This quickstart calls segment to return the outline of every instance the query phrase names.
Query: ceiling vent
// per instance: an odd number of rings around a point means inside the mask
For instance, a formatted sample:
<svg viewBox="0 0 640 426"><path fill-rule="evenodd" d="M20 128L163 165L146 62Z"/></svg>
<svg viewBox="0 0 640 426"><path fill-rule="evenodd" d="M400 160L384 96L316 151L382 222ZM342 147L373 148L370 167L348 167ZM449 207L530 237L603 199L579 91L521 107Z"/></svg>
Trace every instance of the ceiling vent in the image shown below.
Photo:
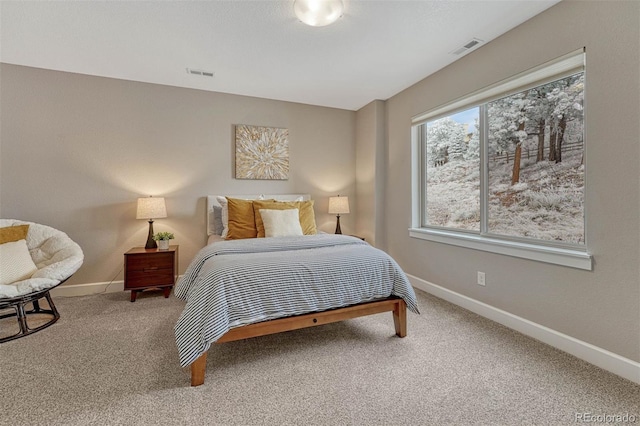
<svg viewBox="0 0 640 426"><path fill-rule="evenodd" d="M211 71L199 70L188 68L186 68L187 73L189 74L202 76L207 77L214 77L215 73Z"/></svg>
<svg viewBox="0 0 640 426"><path fill-rule="evenodd" d="M476 48L481 44L484 42L480 39L474 38L461 47L449 53L455 55L460 55Z"/></svg>

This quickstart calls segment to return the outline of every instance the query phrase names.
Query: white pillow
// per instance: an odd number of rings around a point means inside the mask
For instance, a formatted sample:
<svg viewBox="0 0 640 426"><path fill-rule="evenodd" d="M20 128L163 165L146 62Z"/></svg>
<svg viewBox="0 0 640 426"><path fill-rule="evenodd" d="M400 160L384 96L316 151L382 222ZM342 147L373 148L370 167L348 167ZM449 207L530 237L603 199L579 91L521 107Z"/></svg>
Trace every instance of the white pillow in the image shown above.
<svg viewBox="0 0 640 426"><path fill-rule="evenodd" d="M217 196L216 199L222 208L221 213L223 227L222 234L221 233L222 238L226 238L228 231L228 203L226 197L222 196Z"/></svg>
<svg viewBox="0 0 640 426"><path fill-rule="evenodd" d="M259 209L263 221L265 230L265 237L279 237L304 235L299 220L299 210L297 209L278 210L266 209Z"/></svg>
<svg viewBox="0 0 640 426"><path fill-rule="evenodd" d="M38 270L30 255L26 244L26 240L22 239L14 242L0 244L0 285L6 285L29 278Z"/></svg>

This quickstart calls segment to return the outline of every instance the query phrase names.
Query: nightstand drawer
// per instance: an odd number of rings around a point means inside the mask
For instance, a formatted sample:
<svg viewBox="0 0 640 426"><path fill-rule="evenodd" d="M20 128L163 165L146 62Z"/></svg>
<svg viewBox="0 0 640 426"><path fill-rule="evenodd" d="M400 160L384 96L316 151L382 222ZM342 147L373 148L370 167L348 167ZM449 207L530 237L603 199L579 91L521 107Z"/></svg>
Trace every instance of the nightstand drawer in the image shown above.
<svg viewBox="0 0 640 426"><path fill-rule="evenodd" d="M140 254L128 256L127 263L127 271L146 271L150 269L169 269L173 268L174 257L173 253L168 252L166 253Z"/></svg>
<svg viewBox="0 0 640 426"><path fill-rule="evenodd" d="M142 270L128 270L126 278L126 287L131 288L155 286L168 285L173 285L175 280L173 268L166 268L160 269L153 266Z"/></svg>

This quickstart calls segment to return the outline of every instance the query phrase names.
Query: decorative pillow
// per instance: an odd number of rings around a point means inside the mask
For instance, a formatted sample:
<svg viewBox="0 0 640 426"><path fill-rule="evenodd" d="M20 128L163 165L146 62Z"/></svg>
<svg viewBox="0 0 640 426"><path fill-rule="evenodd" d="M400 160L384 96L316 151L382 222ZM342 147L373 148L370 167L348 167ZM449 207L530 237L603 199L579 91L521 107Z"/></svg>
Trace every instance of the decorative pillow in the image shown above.
<svg viewBox="0 0 640 426"><path fill-rule="evenodd" d="M299 220L299 209L272 210L268 209L260 209L259 212L262 218L266 237L300 236L304 235Z"/></svg>
<svg viewBox="0 0 640 426"><path fill-rule="evenodd" d="M310 200L306 201L299 201L300 222L304 235L313 235L317 234L317 230L316 226L314 208L314 200Z"/></svg>
<svg viewBox="0 0 640 426"><path fill-rule="evenodd" d="M221 216L222 224L223 228L220 234L222 238L226 238L228 233L228 217L229 219L228 210L228 206L227 197L223 196L217 196L216 199L219 204L220 204L221 208ZM256 199L263 200L265 196L261 195Z"/></svg>
<svg viewBox="0 0 640 426"><path fill-rule="evenodd" d="M299 209L299 221L304 235L314 235L317 233L314 210L313 208L314 204L314 200L304 201L296 201L288 202L264 200L265 201L254 201L253 205L255 216L255 220L257 232L257 236L260 238L265 236L263 221L259 210L262 209L280 210L291 209Z"/></svg>
<svg viewBox="0 0 640 426"><path fill-rule="evenodd" d="M29 225L25 224L26 225L19 225L7 227L0 228L0 244L18 241L26 238L28 233Z"/></svg>
<svg viewBox="0 0 640 426"><path fill-rule="evenodd" d="M6 285L29 278L38 270L32 259L29 253L25 238L17 241L0 244L0 285Z"/></svg>
<svg viewBox="0 0 640 426"><path fill-rule="evenodd" d="M257 232L255 222L255 215L253 207L253 201L240 199L227 198L228 212L228 231L226 239L234 239L257 238Z"/></svg>

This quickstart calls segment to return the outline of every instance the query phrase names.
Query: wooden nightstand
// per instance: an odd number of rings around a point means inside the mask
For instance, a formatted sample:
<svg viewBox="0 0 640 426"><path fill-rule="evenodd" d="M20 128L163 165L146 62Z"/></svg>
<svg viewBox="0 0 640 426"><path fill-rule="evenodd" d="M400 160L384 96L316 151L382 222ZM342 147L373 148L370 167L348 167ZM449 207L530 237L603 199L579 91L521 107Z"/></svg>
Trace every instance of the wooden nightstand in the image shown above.
<svg viewBox="0 0 640 426"><path fill-rule="evenodd" d="M165 298L168 298L170 292L176 281L178 272L178 245L170 246L168 250L148 249L141 247L134 247L124 254L124 291L131 290L131 302L135 302L137 293L146 289L155 288L163 288Z"/></svg>

